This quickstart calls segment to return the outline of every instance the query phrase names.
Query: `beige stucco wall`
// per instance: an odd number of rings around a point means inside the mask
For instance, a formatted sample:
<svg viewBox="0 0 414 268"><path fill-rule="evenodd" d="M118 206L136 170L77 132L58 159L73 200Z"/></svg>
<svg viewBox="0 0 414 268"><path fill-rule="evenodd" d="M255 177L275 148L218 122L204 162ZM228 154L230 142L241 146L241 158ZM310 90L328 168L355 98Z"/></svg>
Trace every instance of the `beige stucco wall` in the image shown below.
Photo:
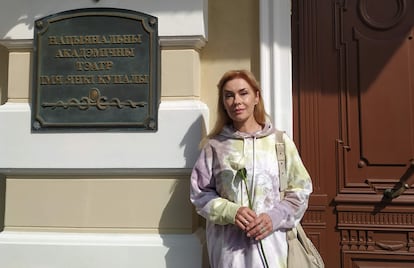
<svg viewBox="0 0 414 268"><path fill-rule="evenodd" d="M107 176L103 177L83 176L72 177L66 176L43 176L39 178L34 176L10 177L7 180L6 215L5 220L6 230L31 230L77 232L95 231L108 232L161 233L190 233L193 228L192 209L188 200L188 174L176 175L153 176L149 175L137 176Z"/></svg>
<svg viewBox="0 0 414 268"><path fill-rule="evenodd" d="M13 102L29 102L30 88L30 82L31 74L30 76L31 64L31 53L30 49L21 49L23 50L10 51L9 55L8 86L8 101Z"/></svg>
<svg viewBox="0 0 414 268"><path fill-rule="evenodd" d="M9 230L100 232L174 233L192 233L198 224L198 220L188 199L189 191L189 170L184 169L177 174L137 174L126 177L118 175L108 176L94 176L74 175L66 176L44 175L15 175L5 178L6 190L4 199L4 229ZM210 128L214 121L217 97L216 84L223 72L229 69L249 69L259 76L259 50L258 1L244 0L209 0L208 4L209 28L208 42L203 49L181 49L162 47L162 84L162 100L199 99L209 106L211 115ZM29 101L30 83L30 48L7 52L4 47L0 49L0 80L1 98L5 100L5 89L8 88L8 99L12 102ZM3 66L6 61L9 66Z"/></svg>
<svg viewBox="0 0 414 268"><path fill-rule="evenodd" d="M210 120L209 124L211 129L215 121L215 114L217 107L217 90L216 85L224 72L231 69L247 69L252 71L258 79L260 74L259 19L259 1L242 0L238 1L230 0L214 0L209 2L209 35L207 44L201 52L202 72L202 84L201 99L210 107Z"/></svg>
<svg viewBox="0 0 414 268"><path fill-rule="evenodd" d="M174 49L162 50L161 67L162 65L162 97L164 100L183 99L199 99L200 95L200 88L201 80L200 78L201 68L199 52L193 49L184 49L180 50Z"/></svg>

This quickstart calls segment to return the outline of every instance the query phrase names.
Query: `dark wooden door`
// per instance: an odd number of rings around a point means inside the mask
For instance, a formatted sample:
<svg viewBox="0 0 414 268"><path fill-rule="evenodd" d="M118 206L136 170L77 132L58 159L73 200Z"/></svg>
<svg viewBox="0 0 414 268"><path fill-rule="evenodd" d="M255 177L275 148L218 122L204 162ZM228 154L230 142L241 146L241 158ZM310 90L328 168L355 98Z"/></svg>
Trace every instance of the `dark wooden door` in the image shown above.
<svg viewBox="0 0 414 268"><path fill-rule="evenodd" d="M306 230L320 250L328 268L344 267L414 267L414 190L402 188L405 183L411 184L413 180L414 156L414 0L292 0L292 38L294 109L294 138L304 161L313 178L314 192L311 197L309 209L302 222Z"/></svg>

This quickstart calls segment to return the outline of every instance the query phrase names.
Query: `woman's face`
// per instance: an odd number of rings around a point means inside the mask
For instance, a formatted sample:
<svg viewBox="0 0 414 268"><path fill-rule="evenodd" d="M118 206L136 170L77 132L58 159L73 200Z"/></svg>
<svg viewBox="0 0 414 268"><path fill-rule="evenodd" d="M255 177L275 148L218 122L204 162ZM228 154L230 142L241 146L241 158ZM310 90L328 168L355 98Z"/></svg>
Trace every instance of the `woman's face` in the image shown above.
<svg viewBox="0 0 414 268"><path fill-rule="evenodd" d="M240 78L235 78L225 83L223 87L223 101L225 109L227 113L232 120L235 127L239 126L239 127L247 123L255 121L254 114L254 109L259 100L259 93L252 88L244 79Z"/></svg>

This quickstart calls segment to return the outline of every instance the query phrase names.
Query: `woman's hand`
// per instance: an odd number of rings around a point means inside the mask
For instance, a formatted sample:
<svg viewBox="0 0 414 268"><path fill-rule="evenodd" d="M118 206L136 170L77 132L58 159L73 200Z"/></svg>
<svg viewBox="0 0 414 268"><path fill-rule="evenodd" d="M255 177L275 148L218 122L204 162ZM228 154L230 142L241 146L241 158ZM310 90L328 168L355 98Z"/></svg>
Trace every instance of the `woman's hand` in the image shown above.
<svg viewBox="0 0 414 268"><path fill-rule="evenodd" d="M247 232L247 236L255 238L257 240L261 240L270 234L273 230L273 224L271 219L269 215L265 213L262 213L251 222L250 222L245 231Z"/></svg>
<svg viewBox="0 0 414 268"><path fill-rule="evenodd" d="M258 217L254 211L247 207L240 207L237 212L235 218L235 223L238 227L244 231L246 231L248 226Z"/></svg>

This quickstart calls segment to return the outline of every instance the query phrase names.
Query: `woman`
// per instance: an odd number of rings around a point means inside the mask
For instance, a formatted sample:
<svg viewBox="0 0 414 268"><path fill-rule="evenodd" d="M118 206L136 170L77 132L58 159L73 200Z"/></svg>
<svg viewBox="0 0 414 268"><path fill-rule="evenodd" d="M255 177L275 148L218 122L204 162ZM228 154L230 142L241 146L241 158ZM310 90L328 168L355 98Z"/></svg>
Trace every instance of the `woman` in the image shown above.
<svg viewBox="0 0 414 268"><path fill-rule="evenodd" d="M193 169L191 176L191 191L190 198L198 213L206 219L206 234L210 265L214 268L241 267L239 268L270 267L278 268L287 266L287 244L285 231L298 223L306 210L309 196L312 191L311 179L304 167L293 142L285 134L286 166L289 179L288 189L282 201L280 197L278 169L275 147L275 130L267 120L259 85L252 73L245 70L227 71L218 83L218 117L215 126L205 141L202 151Z"/></svg>

